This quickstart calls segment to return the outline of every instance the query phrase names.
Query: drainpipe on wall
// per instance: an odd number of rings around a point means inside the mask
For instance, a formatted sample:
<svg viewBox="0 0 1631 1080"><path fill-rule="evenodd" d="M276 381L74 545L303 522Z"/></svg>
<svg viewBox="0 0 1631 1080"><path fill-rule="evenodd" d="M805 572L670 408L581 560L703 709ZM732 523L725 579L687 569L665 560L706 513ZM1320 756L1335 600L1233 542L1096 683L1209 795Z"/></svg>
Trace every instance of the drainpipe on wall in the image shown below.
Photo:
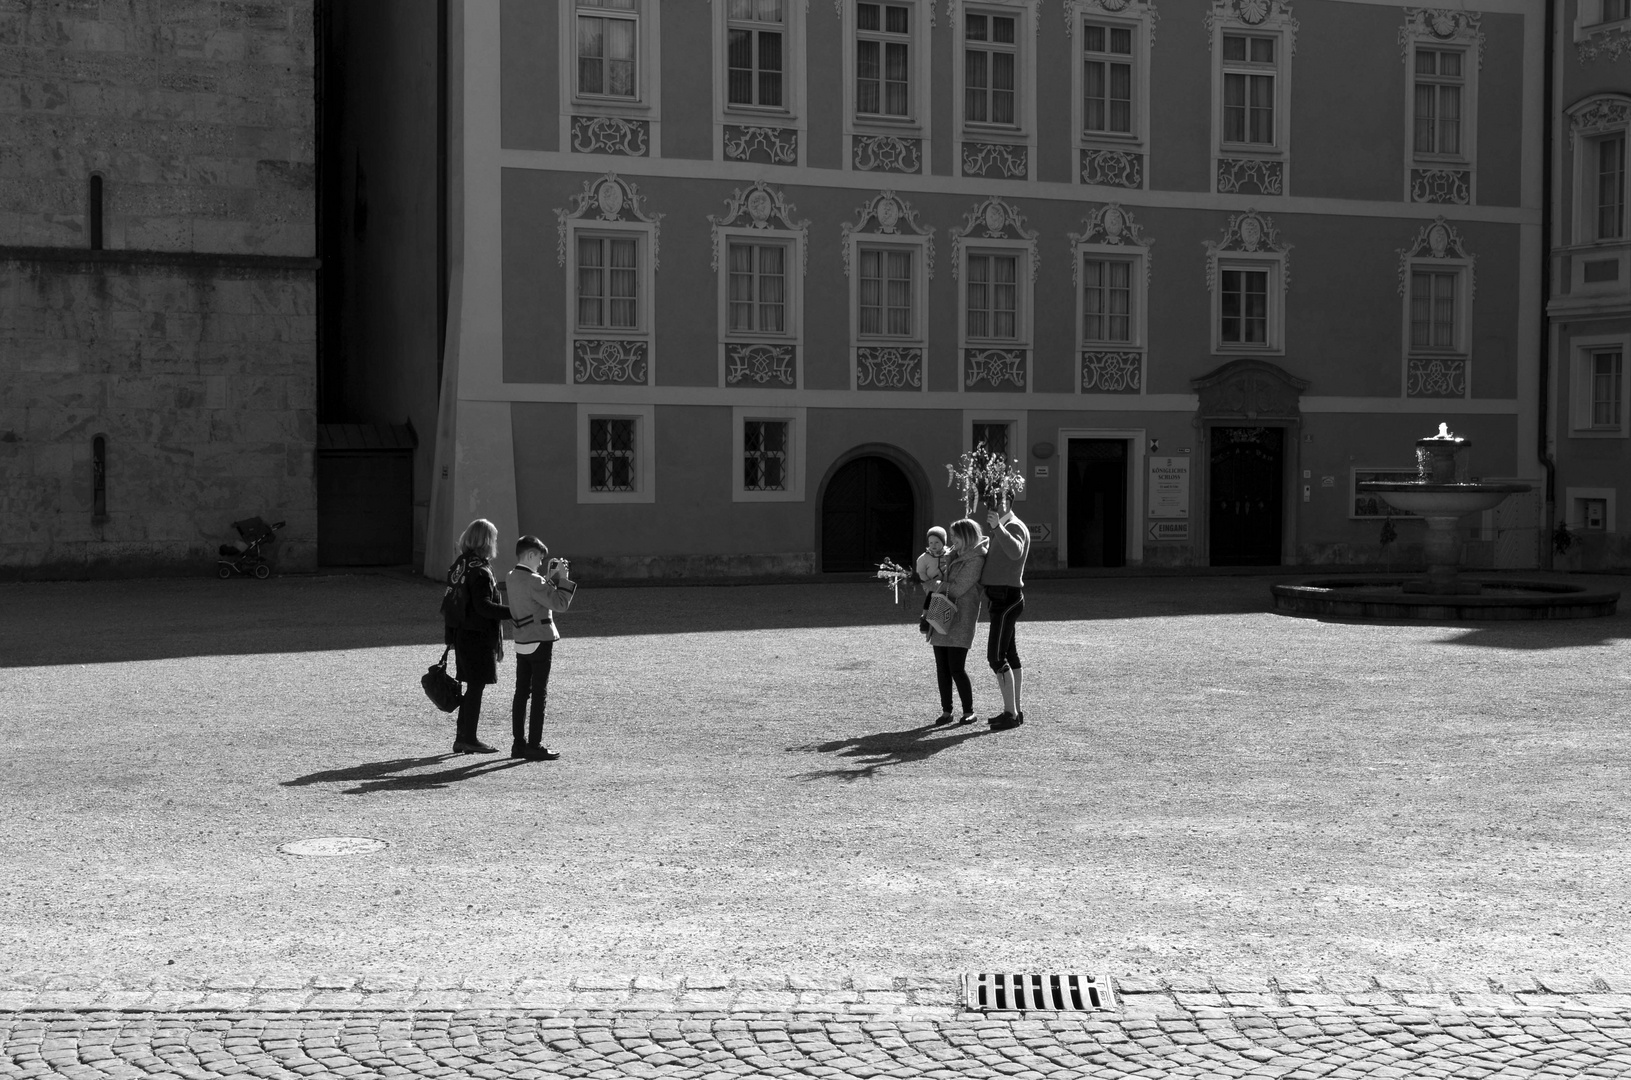
<svg viewBox="0 0 1631 1080"><path fill-rule="evenodd" d="M1544 570L1553 568L1552 532L1556 511L1556 464L1549 447L1549 423L1551 366L1550 362L1551 326L1547 310L1551 289L1552 265L1552 225L1555 122L1554 86L1557 0L1545 0L1545 50L1543 64L1543 105L1542 146L1545 157L1542 185L1541 256L1543 260L1539 343L1538 436L1537 456L1545 471L1543 521L1540 533L1540 565Z"/></svg>

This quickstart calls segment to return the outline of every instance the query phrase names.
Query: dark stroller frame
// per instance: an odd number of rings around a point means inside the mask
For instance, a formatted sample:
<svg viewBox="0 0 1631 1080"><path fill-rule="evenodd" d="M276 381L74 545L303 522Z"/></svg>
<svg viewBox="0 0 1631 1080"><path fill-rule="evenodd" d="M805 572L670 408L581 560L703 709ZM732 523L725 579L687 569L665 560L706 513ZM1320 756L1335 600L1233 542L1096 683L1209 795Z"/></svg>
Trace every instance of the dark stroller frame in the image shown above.
<svg viewBox="0 0 1631 1080"><path fill-rule="evenodd" d="M269 561L261 548L274 539L276 532L284 527L285 522L281 521L269 524L258 516L232 523L245 545L241 548L230 544L219 545L218 578L227 579L236 574L251 575L263 581L270 576L271 569Z"/></svg>

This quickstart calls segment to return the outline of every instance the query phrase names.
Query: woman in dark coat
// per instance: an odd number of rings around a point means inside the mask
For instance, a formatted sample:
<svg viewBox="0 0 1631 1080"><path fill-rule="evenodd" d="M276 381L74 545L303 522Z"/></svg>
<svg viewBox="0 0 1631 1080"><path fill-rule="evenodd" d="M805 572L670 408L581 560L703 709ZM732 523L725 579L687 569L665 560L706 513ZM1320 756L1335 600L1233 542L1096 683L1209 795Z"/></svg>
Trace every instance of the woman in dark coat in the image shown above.
<svg viewBox="0 0 1631 1080"><path fill-rule="evenodd" d="M455 655L457 679L466 684L457 719L457 731L453 749L455 753L496 753L496 748L478 740L477 730L484 686L497 682L496 662L502 655L501 621L512 617L508 608L502 603L490 563L497 553L497 529L490 520L477 519L466 528L459 541L460 553L448 571L448 585L464 595L464 605L457 625L448 629Z"/></svg>

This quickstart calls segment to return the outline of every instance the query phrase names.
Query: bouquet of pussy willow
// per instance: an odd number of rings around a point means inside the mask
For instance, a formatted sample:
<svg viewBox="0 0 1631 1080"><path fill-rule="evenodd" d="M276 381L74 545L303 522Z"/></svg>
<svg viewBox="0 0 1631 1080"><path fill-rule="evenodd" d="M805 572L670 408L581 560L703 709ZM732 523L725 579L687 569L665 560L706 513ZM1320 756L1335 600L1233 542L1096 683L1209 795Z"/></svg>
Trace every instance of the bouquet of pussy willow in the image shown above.
<svg viewBox="0 0 1631 1080"><path fill-rule="evenodd" d="M886 587L892 591L895 603L899 604L901 587L911 585L916 579L915 571L911 568L903 567L886 557L879 565L876 576L884 582Z"/></svg>
<svg viewBox="0 0 1631 1080"><path fill-rule="evenodd" d="M982 441L972 451L964 452L956 465L947 465L949 486L959 491L965 507L965 516L972 516L981 501L995 502L999 511L1006 511L1011 501L1024 490L1025 480L1019 462L991 452Z"/></svg>

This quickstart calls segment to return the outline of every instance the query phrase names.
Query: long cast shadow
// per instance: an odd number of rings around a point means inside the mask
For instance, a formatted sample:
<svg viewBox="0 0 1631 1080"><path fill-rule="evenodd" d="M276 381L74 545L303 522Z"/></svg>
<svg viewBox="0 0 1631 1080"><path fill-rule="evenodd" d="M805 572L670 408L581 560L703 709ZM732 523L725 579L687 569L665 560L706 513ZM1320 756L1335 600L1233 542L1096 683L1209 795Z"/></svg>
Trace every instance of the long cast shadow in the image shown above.
<svg viewBox="0 0 1631 1080"><path fill-rule="evenodd" d="M446 788L452 784L528 763L517 759L472 758L449 753L417 758L401 758L362 764L345 768L321 771L284 782L280 786L294 787L325 783L343 783L358 781L357 786L344 789L341 794L359 795L385 791L430 790ZM464 761L461 765L430 772L409 772L416 769L438 764L454 758Z"/></svg>
<svg viewBox="0 0 1631 1080"><path fill-rule="evenodd" d="M966 727L949 727L929 725L900 731L886 731L853 738L789 747L789 752L821 753L854 760L855 766L815 770L796 774L791 778L809 782L826 779L834 779L849 782L875 777L886 767L923 761L947 749L992 732L982 724Z"/></svg>

